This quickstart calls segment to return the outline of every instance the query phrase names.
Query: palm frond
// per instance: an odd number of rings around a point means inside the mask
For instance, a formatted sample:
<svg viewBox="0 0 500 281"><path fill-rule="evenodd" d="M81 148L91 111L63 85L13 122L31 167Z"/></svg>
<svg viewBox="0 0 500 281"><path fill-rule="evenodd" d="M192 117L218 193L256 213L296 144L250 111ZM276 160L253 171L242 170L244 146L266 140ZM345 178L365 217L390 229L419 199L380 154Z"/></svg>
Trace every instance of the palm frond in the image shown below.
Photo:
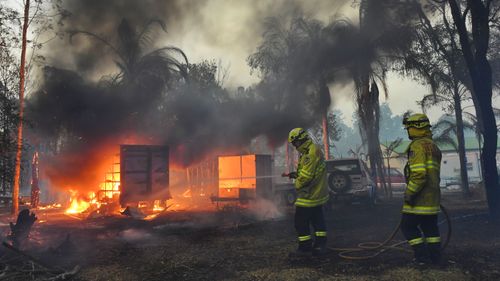
<svg viewBox="0 0 500 281"><path fill-rule="evenodd" d="M423 112L427 112L425 111L432 106L438 105L447 102L449 102L449 99L447 97L440 95L434 94L430 94L425 96L424 96L421 101L417 102L417 104L421 106Z"/></svg>
<svg viewBox="0 0 500 281"><path fill-rule="evenodd" d="M136 61L140 55L139 53L140 51L137 35L135 31L126 19L123 19L118 27L118 37L121 43L120 47L126 59L124 61L130 68Z"/></svg>
<svg viewBox="0 0 500 281"><path fill-rule="evenodd" d="M441 136L433 137L434 142L438 144L442 144L447 145L445 144L451 145L454 149L454 150L458 152L458 145L456 141L451 137L448 135L439 135Z"/></svg>
<svg viewBox="0 0 500 281"><path fill-rule="evenodd" d="M153 41L153 30L152 28L153 24L157 24L165 33L167 33L167 29L165 24L162 20L156 19L151 19L153 20L148 21L143 28L138 34L137 39L138 40L141 47L142 48L146 48L152 45Z"/></svg>
<svg viewBox="0 0 500 281"><path fill-rule="evenodd" d="M97 40L113 51L120 59L124 60L125 58L117 48L106 39L96 34L91 32L78 30L73 30L75 31L69 31L69 39L71 44L74 36L81 34L88 36Z"/></svg>

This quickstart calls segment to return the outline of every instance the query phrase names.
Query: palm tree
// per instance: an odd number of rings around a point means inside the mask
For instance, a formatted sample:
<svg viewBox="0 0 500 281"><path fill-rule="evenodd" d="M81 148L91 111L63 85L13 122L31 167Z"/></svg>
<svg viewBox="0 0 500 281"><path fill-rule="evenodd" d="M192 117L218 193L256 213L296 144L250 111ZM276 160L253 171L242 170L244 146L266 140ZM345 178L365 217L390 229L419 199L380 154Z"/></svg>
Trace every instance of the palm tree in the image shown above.
<svg viewBox="0 0 500 281"><path fill-rule="evenodd" d="M455 120L454 125L448 124L450 129L452 126L458 141L457 146L457 153L459 154L460 164L461 183L463 191L465 197L469 197L470 193L468 181L467 162L465 148L464 128L470 128L470 125L466 124L463 119L463 113L462 102L470 99L468 95L468 90L464 87L460 87L460 83L458 81L451 79L451 91L447 91L450 85L446 84L438 88L441 94L434 94L426 95L419 103L421 106L423 111L425 112L427 108L437 105L442 105L445 112L450 111L454 112ZM450 122L446 120L442 120L439 122Z"/></svg>
<svg viewBox="0 0 500 281"><path fill-rule="evenodd" d="M356 94L357 111L360 121L360 132L363 140L367 145L371 168L374 178L381 177L385 189L382 154L380 146L379 133L380 113L379 94L380 96L379 86L381 86L387 98L388 92L386 81L386 76L389 69L397 60L399 54L403 53L409 48L412 37L412 31L410 21L411 17L403 18L402 15L408 15L407 11L411 9L411 5L398 4L392 1L382 1L364 0L360 2L359 13L360 22L358 28L351 26L351 32L354 36L355 45L358 49L351 63L347 66L355 84Z"/></svg>
<svg viewBox="0 0 500 281"><path fill-rule="evenodd" d="M141 87L151 87L150 82L160 87L168 86L169 81L177 74L186 79L188 72L188 60L184 52L177 47L169 46L147 51L153 42L153 25L156 24L160 26L162 30L166 32L166 28L163 22L158 20L151 20L139 31L135 30L126 19L123 19L117 29L118 38L115 44L104 38L92 32L79 30L70 32L70 41L75 36L80 34L88 36L96 40L101 43L106 47L113 51L116 57L115 63L119 69L118 73L103 81L110 84L135 84ZM179 57L183 60L180 61L175 57Z"/></svg>
<svg viewBox="0 0 500 281"><path fill-rule="evenodd" d="M267 20L263 42L255 53L249 57L249 64L254 69L258 69L268 81L279 81L287 86L277 87L282 93L283 103L287 109L300 114L312 103L319 103L319 112L324 116L330 100L328 83L335 82L336 74L349 74L355 84L356 92L357 109L361 122L360 130L364 142L368 144L368 150L372 172L383 177L383 163L379 137L379 84L388 95L385 80L388 69L397 53L401 52L409 46L408 42L411 37L407 23L408 19L393 11L408 8L403 4L399 4L389 0L380 1L366 0L360 3L360 26L358 27L347 20L338 20L325 25L317 21L300 18L293 20L289 29L284 28L277 19ZM308 96L303 94L308 87L314 89L315 95L306 99L304 103L299 102Z"/></svg>
<svg viewBox="0 0 500 281"><path fill-rule="evenodd" d="M478 150L481 151L482 149L482 135L480 129L479 122L477 118L474 114L468 112L464 112L464 116L467 121L471 126L471 130L473 130L475 134L478 144ZM494 115L497 120L500 119L500 109L498 108L493 108ZM497 131L500 131L500 124L498 125L497 126ZM481 164L482 165L482 161ZM481 167L482 170L482 166Z"/></svg>
<svg viewBox="0 0 500 281"><path fill-rule="evenodd" d="M460 145L460 139L459 135L461 129L463 138L463 129L475 130L474 125L466 121L462 121L461 124L462 127L460 128L455 118L450 114L445 114L437 123L433 125L433 130L434 134L433 139L438 144L447 144L452 146L456 152L463 156L460 157L460 167L461 183L464 195L466 197L470 196L470 191L468 188L468 184L467 163L462 161L462 157L465 156L465 145ZM467 178L464 179L464 174Z"/></svg>
<svg viewBox="0 0 500 281"><path fill-rule="evenodd" d="M188 70L189 62L184 52L177 47L169 46L151 50L150 48L153 42L154 34L153 26L158 26L166 32L164 22L157 20L151 20L141 29L137 30L131 26L128 20L123 19L117 29L117 37L114 43L94 33L87 31L71 31L70 40L79 35L84 35L96 40L112 51L115 57L115 63L119 70L116 74L103 77L100 82L100 86L120 94L124 102L135 105L128 107L132 111L125 114L131 123L139 123L146 118L152 121L147 126L158 126L153 124L157 121L162 122L168 118L157 120L153 117L163 114L156 114L155 110L161 111L161 98L174 86L173 82L183 80L189 83ZM152 100L157 100L158 107L153 109L145 110L139 112L134 109L150 105Z"/></svg>
<svg viewBox="0 0 500 281"><path fill-rule="evenodd" d="M324 67L326 45L332 41L327 40L329 26L324 26L321 22L304 18L294 18L286 28L278 18L268 18L265 22L263 38L263 43L258 47L257 51L248 58L248 63L253 70L257 70L262 74L263 79L258 89L267 91L271 94L267 98L278 112L294 112L294 120L290 120L290 123L307 127L313 126L320 117L324 119L330 104L330 94L327 81L331 81L331 68Z"/></svg>

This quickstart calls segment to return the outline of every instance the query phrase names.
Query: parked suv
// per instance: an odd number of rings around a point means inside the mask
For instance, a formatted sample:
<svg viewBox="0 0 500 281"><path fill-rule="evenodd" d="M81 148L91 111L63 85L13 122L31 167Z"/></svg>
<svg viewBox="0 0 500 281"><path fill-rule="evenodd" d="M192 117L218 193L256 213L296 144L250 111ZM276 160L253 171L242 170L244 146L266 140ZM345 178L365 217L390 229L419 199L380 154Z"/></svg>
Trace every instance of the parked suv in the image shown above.
<svg viewBox="0 0 500 281"><path fill-rule="evenodd" d="M346 158L342 159L325 160L328 176L328 185L332 196L334 200L342 199L346 199L350 201L362 201L371 204L375 202L375 185L373 181L370 177L369 171L365 163L361 159L355 158Z"/></svg>

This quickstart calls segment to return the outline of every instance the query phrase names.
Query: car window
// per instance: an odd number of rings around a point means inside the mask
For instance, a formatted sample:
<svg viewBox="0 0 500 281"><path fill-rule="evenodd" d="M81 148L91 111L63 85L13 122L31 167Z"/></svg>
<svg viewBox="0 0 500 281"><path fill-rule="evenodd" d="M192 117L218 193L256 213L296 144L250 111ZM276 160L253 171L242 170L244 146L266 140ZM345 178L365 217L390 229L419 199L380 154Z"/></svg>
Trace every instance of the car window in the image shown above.
<svg viewBox="0 0 500 281"><path fill-rule="evenodd" d="M399 170L395 169L392 169L391 167L390 171L390 175L393 176L402 176L402 174Z"/></svg>
<svg viewBox="0 0 500 281"><path fill-rule="evenodd" d="M325 164L327 164L327 169L330 171L337 170L342 171L348 173L361 173L361 169L357 160L348 160L344 161L340 160L336 160L338 161L329 161Z"/></svg>

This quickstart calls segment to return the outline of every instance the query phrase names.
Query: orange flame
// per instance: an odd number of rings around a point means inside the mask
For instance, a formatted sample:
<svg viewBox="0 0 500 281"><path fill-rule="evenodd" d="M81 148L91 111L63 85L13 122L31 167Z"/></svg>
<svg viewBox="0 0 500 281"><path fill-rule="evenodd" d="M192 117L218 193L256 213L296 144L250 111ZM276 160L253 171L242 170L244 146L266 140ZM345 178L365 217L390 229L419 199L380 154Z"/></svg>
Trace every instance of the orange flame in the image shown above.
<svg viewBox="0 0 500 281"><path fill-rule="evenodd" d="M76 198L72 198L71 201L70 206L66 211L67 214L77 214L82 213L87 210L90 206L90 203L84 200L83 200Z"/></svg>

